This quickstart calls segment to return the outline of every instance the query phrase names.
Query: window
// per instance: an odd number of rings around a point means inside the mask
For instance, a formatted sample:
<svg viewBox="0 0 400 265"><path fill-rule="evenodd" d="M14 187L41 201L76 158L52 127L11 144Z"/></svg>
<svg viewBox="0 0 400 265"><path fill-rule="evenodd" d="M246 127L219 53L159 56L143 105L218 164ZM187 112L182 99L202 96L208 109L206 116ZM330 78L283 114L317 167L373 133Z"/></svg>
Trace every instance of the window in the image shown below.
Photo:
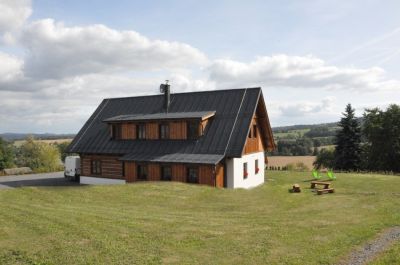
<svg viewBox="0 0 400 265"><path fill-rule="evenodd" d="M257 162L259 162L257 158L255 161L255 174L258 174L259 170L259 163Z"/></svg>
<svg viewBox="0 0 400 265"><path fill-rule="evenodd" d="M187 124L187 139L197 139L199 136L199 123L195 121L188 121Z"/></svg>
<svg viewBox="0 0 400 265"><path fill-rule="evenodd" d="M146 137L146 128L145 124L138 124L137 127L137 139L145 139Z"/></svg>
<svg viewBox="0 0 400 265"><path fill-rule="evenodd" d="M248 170L247 163L244 163L243 166L243 179L247 179L248 175L248 171L247 168Z"/></svg>
<svg viewBox="0 0 400 265"><path fill-rule="evenodd" d="M91 173L95 175L101 175L101 161L99 160L92 160L91 163Z"/></svg>
<svg viewBox="0 0 400 265"><path fill-rule="evenodd" d="M147 180L148 173L147 168L147 166L145 165L138 165L137 168L137 179L140 180Z"/></svg>
<svg viewBox="0 0 400 265"><path fill-rule="evenodd" d="M199 183L198 170L198 168L194 167L189 167L187 171L187 182L190 183Z"/></svg>
<svg viewBox="0 0 400 265"><path fill-rule="evenodd" d="M252 131L250 127L249 131L248 138L252 138Z"/></svg>
<svg viewBox="0 0 400 265"><path fill-rule="evenodd" d="M171 181L172 177L172 171L170 166L161 166L161 180L167 181Z"/></svg>
<svg viewBox="0 0 400 265"><path fill-rule="evenodd" d="M169 139L169 125L167 124L160 124L159 129L160 140L161 139Z"/></svg>
<svg viewBox="0 0 400 265"><path fill-rule="evenodd" d="M257 126L255 123L253 126L253 137L256 138L257 138Z"/></svg>
<svg viewBox="0 0 400 265"><path fill-rule="evenodd" d="M122 128L121 124L113 124L112 127L112 139L118 140L122 138Z"/></svg>

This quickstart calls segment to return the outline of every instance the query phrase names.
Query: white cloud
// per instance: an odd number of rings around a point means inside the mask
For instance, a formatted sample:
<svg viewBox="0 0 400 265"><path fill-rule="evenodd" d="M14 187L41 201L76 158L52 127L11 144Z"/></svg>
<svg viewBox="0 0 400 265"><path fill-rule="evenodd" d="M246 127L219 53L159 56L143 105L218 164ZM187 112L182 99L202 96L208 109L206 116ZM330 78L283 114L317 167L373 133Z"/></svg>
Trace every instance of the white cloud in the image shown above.
<svg viewBox="0 0 400 265"><path fill-rule="evenodd" d="M2 84L8 83L14 81L22 76L22 74L23 60L0 51L0 85ZM1 90L1 86L0 86L0 90Z"/></svg>
<svg viewBox="0 0 400 265"><path fill-rule="evenodd" d="M207 61L206 56L198 50L184 43L155 40L151 40L134 31L119 31L111 29L103 25L94 25L83 27L67 27L50 19L46 19L33 22L24 29L21 41L29 50L26 60L26 75L43 78L56 78L93 73L119 71L146 71L181 68L187 68L193 65L204 65Z"/></svg>
<svg viewBox="0 0 400 265"><path fill-rule="evenodd" d="M322 98L321 102L312 102L308 101L304 102L299 102L287 104L280 104L279 109L281 113L282 116L289 117L298 117L312 114L313 115L318 115L322 113L328 113L332 111L334 102L337 99L334 97L327 97L323 99Z"/></svg>
<svg viewBox="0 0 400 265"><path fill-rule="evenodd" d="M13 38L12 33L20 29L31 14L32 13L31 4L31 0L0 0L0 38L4 33L3 40L8 43L13 42Z"/></svg>
<svg viewBox="0 0 400 265"><path fill-rule="evenodd" d="M348 68L342 68L327 65L323 60L312 56L307 56L303 57L280 54L278 55L260 57L252 62L246 63L230 60L216 60L209 68L210 76L211 80L226 86L239 85L239 86L260 85L278 87L307 88L341 89L363 91L369 91L387 89L394 89L400 87L400 82L396 80L391 80L386 77L383 69L375 67L366 69Z"/></svg>

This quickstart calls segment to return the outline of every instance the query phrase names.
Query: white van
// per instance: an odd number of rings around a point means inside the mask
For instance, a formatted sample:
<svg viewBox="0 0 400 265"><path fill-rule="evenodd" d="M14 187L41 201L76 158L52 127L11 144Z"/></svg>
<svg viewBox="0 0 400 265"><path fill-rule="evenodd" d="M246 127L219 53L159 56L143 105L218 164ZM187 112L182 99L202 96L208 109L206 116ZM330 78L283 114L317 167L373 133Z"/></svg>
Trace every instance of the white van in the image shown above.
<svg viewBox="0 0 400 265"><path fill-rule="evenodd" d="M80 161L80 157L78 156L67 156L65 160L65 164L64 177L72 181L79 181L80 177L81 169Z"/></svg>

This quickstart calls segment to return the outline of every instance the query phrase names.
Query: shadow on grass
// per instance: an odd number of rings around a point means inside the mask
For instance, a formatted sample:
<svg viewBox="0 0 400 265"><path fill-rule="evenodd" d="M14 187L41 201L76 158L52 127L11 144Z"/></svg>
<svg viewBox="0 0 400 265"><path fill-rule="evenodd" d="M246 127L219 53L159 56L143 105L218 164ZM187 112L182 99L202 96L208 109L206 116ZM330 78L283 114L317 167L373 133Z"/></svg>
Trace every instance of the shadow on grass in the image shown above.
<svg viewBox="0 0 400 265"><path fill-rule="evenodd" d="M14 181L0 182L1 185L10 187L14 188L23 187L74 187L85 186L77 182L73 182L68 180L64 178L45 178L41 179L23 180Z"/></svg>

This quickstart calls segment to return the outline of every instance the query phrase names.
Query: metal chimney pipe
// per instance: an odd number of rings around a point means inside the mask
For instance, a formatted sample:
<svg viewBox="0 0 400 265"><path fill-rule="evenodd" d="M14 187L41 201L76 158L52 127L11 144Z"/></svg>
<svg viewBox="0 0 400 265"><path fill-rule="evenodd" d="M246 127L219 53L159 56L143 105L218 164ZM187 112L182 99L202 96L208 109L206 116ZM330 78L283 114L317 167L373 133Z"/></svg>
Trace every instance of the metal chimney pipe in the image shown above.
<svg viewBox="0 0 400 265"><path fill-rule="evenodd" d="M163 93L164 93L164 106L165 112L168 112L170 103L170 84L169 86L168 81L167 79L166 84L161 84L160 87L160 92Z"/></svg>

